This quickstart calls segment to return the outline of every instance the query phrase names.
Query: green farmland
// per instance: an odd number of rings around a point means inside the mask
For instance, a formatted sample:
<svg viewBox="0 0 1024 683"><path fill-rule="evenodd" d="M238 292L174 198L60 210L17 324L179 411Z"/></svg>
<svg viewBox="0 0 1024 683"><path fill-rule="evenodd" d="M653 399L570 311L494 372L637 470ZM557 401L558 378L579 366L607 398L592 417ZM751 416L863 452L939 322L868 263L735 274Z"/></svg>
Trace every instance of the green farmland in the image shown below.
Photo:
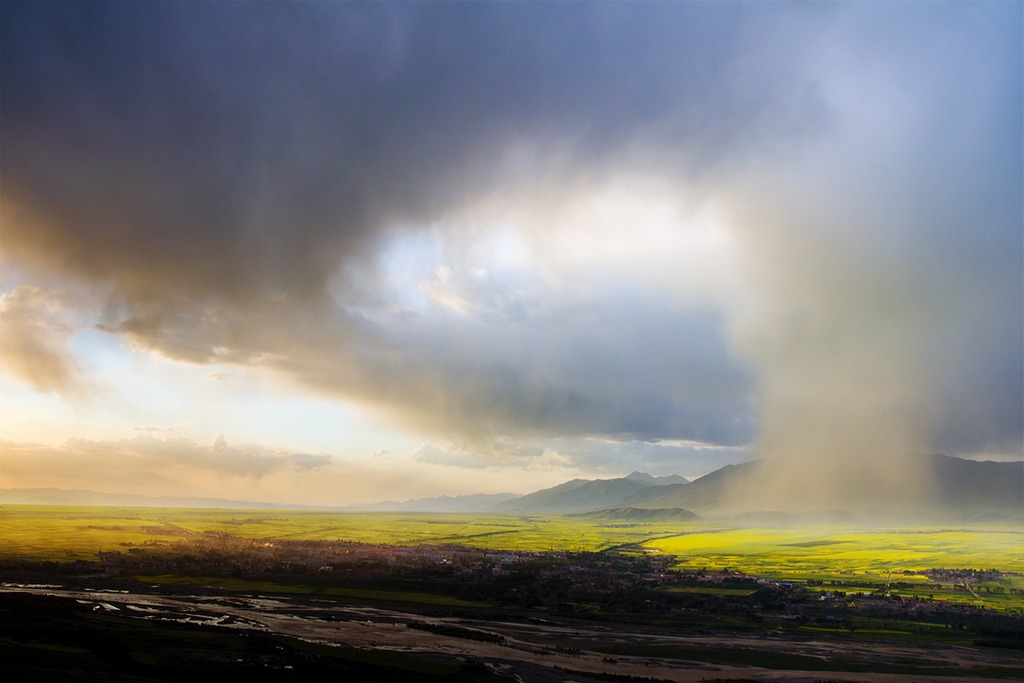
<svg viewBox="0 0 1024 683"><path fill-rule="evenodd" d="M491 550L544 552L549 551L651 553L674 558L676 569L739 572L763 578L804 583L810 581L815 589L869 592L884 590L892 594L959 601L1002 610L1024 610L1024 529L1012 524L937 528L865 529L843 526L802 529L738 528L700 521L663 521L627 523L596 518L450 514L364 513L293 511L21 506L0 506L0 559L38 561L94 560L103 552L148 552L174 554L190 539L212 534L257 542L292 541L338 541L405 546L452 545ZM970 580L921 573L934 570L994 570L1001 575Z"/></svg>
<svg viewBox="0 0 1024 683"><path fill-rule="evenodd" d="M74 507L0 505L0 558L39 560L97 559L98 552L122 551L128 547L168 548L191 534L210 532L255 540L338 541L395 545L451 544L484 549L519 551L599 551L626 544L640 544L649 539L707 527L689 523L667 522L622 525L567 517L510 516L462 514L382 513L294 511Z"/></svg>

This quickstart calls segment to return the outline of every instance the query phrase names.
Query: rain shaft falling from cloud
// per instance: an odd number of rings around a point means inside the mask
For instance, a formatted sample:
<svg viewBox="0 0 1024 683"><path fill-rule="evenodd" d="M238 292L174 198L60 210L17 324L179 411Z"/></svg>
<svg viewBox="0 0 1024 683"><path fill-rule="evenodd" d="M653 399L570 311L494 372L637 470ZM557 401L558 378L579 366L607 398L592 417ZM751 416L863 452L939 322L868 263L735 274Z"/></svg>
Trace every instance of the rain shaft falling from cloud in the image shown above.
<svg viewBox="0 0 1024 683"><path fill-rule="evenodd" d="M816 71L832 115L829 134L796 148L786 166L755 169L736 186L735 217L751 294L747 309L737 315L735 342L740 353L753 362L759 375L760 451L764 459L757 482L738 493L747 506L895 510L909 508L931 493L922 455L935 450L1012 452L1022 447L1022 252L1020 64L1020 35L968 10L965 25L950 36L928 21L923 30L901 31L870 15L821 37L832 46L818 53ZM870 54L850 52L852 34L876 30Z"/></svg>

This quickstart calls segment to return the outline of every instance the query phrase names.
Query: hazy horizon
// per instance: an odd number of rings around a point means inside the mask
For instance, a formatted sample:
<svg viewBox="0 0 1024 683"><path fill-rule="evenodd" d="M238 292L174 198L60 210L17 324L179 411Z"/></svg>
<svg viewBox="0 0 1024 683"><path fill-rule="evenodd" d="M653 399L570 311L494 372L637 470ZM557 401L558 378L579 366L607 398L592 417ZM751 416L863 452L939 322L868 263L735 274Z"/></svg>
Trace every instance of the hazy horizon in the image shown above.
<svg viewBox="0 0 1024 683"><path fill-rule="evenodd" d="M233 499L326 506L548 488L573 478L608 479L636 471L692 478L757 457L767 464L756 488L738 493L771 506L800 508L924 495L917 453L938 453L978 460L1024 460L1024 6L1020 3L14 3L0 5L0 486Z"/></svg>

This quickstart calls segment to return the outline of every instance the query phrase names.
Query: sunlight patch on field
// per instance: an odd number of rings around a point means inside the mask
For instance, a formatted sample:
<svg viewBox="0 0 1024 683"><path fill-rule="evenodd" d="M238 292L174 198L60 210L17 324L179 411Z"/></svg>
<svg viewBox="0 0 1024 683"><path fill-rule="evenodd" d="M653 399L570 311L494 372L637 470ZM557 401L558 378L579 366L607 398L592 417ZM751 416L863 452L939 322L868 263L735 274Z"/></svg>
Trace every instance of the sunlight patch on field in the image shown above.
<svg viewBox="0 0 1024 683"><path fill-rule="evenodd" d="M1024 572L1024 531L980 526L972 529L925 528L882 530L825 529L813 530L791 529L741 529L705 534L690 534L650 541L646 547L676 556L679 567L693 569L733 570L774 578L803 578L830 577L837 574L884 577L898 574L903 581L927 581L923 576L901 574L935 568L996 569L1005 572Z"/></svg>

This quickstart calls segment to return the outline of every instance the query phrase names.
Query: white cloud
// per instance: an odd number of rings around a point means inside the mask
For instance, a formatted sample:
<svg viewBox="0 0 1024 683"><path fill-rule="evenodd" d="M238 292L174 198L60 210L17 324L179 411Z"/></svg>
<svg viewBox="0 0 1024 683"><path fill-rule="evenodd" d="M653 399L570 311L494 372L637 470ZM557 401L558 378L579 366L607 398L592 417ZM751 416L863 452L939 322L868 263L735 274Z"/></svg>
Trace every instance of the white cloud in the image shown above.
<svg viewBox="0 0 1024 683"><path fill-rule="evenodd" d="M9 372L37 390L55 392L72 401L89 401L97 388L68 347L70 339L82 325L79 303L69 291L46 290L22 284L0 297L0 364Z"/></svg>

